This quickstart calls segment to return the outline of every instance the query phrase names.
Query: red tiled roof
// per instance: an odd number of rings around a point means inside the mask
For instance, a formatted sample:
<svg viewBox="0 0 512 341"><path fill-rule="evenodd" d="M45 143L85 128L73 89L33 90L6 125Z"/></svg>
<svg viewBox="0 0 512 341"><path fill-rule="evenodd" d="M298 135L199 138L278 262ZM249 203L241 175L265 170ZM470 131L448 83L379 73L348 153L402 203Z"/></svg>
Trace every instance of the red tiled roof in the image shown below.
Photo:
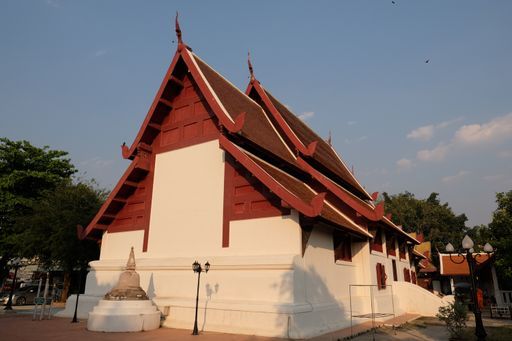
<svg viewBox="0 0 512 341"><path fill-rule="evenodd" d="M317 143L316 149L312 157L317 162L342 179L345 183L345 187L349 186L349 189L362 199L372 200L371 196L366 191L352 174L332 147L328 144L302 121L267 91L265 90L266 95L268 96L272 103L282 116L288 125L303 144L307 146L311 143L316 141Z"/></svg>
<svg viewBox="0 0 512 341"><path fill-rule="evenodd" d="M284 160L292 164L295 162L294 156L288 148L277 132L261 107L237 88L219 74L197 56L193 55L200 69L219 100L230 116L234 121L241 113L245 112L245 122L241 130L241 135L254 143Z"/></svg>
<svg viewBox="0 0 512 341"><path fill-rule="evenodd" d="M318 194L312 189L300 180L265 162L244 150L240 149L243 153L249 157L252 161L256 165L262 169L276 181L289 191L294 196L306 203L310 203ZM366 237L372 237L369 233L335 208L331 203L324 199L324 204L319 215L328 221L345 229L347 229L359 235L362 235ZM285 201L286 201L286 198L280 198Z"/></svg>
<svg viewBox="0 0 512 341"><path fill-rule="evenodd" d="M443 254L440 253L440 274L446 276L461 275L465 276L469 275L469 268L468 264L466 260L463 256L455 255ZM493 257L485 253L479 253L476 257L478 267L482 266L489 262Z"/></svg>
<svg viewBox="0 0 512 341"><path fill-rule="evenodd" d="M332 203L325 200L325 193L317 193L303 181L281 169L284 165L275 159L284 160L294 172L306 174L297 163L297 159L263 108L248 96L239 90L194 54L182 46L178 49L141 127L131 147L123 146L123 157L133 159L131 164L93 220L85 230L78 230L81 237L97 237L115 221L122 208L127 202L126 198L147 179L151 169L139 157L140 149L148 148L150 154L151 145L160 132L162 120L171 112L173 104L172 99L184 88L183 76L188 70L204 98L221 125L227 129L221 130L220 141L231 148L231 152L242 156L244 166L255 175L266 179L259 179L262 183L275 185L269 186L269 190L279 189L276 193L283 201L308 217L318 216L331 223L365 237L372 237L369 233L347 216ZM267 94L286 122L301 141L307 146L316 141L316 150L311 157L320 168L324 168L341 179L344 183L336 183L370 206L366 201L372 199L346 167L331 147L273 97ZM259 154L272 155L271 160L279 163L276 167L259 158ZM258 157L245 150L248 145L252 151L256 146ZM148 229L149 214L145 214L144 227ZM229 140L234 140L244 148ZM133 181L134 174L138 174ZM128 188L131 192L125 193Z"/></svg>

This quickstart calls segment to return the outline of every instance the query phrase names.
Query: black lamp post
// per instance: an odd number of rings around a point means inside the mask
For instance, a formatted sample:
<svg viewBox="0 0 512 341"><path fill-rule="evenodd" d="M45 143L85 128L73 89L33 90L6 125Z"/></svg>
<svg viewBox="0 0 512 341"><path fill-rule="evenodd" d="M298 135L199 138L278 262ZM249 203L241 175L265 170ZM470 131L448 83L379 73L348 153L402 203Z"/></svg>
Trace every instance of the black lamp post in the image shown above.
<svg viewBox="0 0 512 341"><path fill-rule="evenodd" d="M474 243L470 237L467 234L462 241L462 249L456 251L452 244L448 243L446 246L447 253L449 253L451 261L456 264L462 264L466 260L468 264L471 282L473 305L473 311L475 318L476 327L475 331L478 341L485 341L487 333L486 332L483 323L480 309L478 305L476 276L475 271L476 264L480 264L477 259L477 258L481 256L479 253L475 253L473 247ZM494 251L493 247L487 242L484 246L483 250L489 255ZM453 253L456 253L463 258L461 261L457 261L451 258Z"/></svg>
<svg viewBox="0 0 512 341"><path fill-rule="evenodd" d="M72 320L71 323L78 323L77 315L78 303L81 289L82 277L82 266L80 266L78 278L78 289L77 294L74 311L74 315Z"/></svg>
<svg viewBox="0 0 512 341"><path fill-rule="evenodd" d="M16 283L17 272L19 268L21 263L19 258L17 258L12 261L11 265L14 269L14 276L10 292L8 301L6 307L5 306L4 310L12 310L12 297L15 289Z"/></svg>
<svg viewBox="0 0 512 341"><path fill-rule="evenodd" d="M205 272L206 273L209 271L210 265L208 261L204 264L204 269L202 268L200 263L196 261L192 264L192 267L193 271L198 273L197 291L196 296L195 317L194 327L192 335L198 335L197 317L198 313L198 299L199 295L200 279L201 272Z"/></svg>

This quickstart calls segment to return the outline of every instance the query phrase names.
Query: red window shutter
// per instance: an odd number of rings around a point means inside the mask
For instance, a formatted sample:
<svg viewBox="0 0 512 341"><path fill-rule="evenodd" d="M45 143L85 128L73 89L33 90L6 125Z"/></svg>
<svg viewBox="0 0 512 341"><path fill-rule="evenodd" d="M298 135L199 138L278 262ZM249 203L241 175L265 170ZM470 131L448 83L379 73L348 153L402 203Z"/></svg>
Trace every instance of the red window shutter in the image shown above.
<svg viewBox="0 0 512 341"><path fill-rule="evenodd" d="M413 284L417 284L416 274L413 270L411 273L411 281Z"/></svg>
<svg viewBox="0 0 512 341"><path fill-rule="evenodd" d="M403 270L404 277L404 281L408 281L407 276L407 270L405 267Z"/></svg>
<svg viewBox="0 0 512 341"><path fill-rule="evenodd" d="M377 281L377 286L380 291L382 288L382 272L381 263L377 263L376 265Z"/></svg>
<svg viewBox="0 0 512 341"><path fill-rule="evenodd" d="M382 288L385 288L386 287L386 283L387 277L385 270L385 266L383 265L381 265L382 281Z"/></svg>
<svg viewBox="0 0 512 341"><path fill-rule="evenodd" d="M371 250L382 252L383 252L382 237L382 233L380 229L378 229L375 231L375 235L371 242Z"/></svg>
<svg viewBox="0 0 512 341"><path fill-rule="evenodd" d="M339 260L348 261L352 261L351 246L351 239L349 235L342 233L338 231L333 231L333 243L334 255L335 261Z"/></svg>

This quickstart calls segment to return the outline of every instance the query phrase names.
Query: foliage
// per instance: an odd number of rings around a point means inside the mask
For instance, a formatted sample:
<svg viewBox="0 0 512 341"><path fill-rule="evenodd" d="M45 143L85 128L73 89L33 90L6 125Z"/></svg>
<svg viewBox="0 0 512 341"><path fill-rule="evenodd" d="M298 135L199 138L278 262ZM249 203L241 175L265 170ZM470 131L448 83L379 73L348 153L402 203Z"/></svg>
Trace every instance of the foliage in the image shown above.
<svg viewBox="0 0 512 341"><path fill-rule="evenodd" d="M0 271L0 279L6 275L6 264L12 257L22 256L23 240L18 237L24 231L18 222L21 217L31 214L33 206L41 196L45 192L56 188L62 181L70 179L76 171L64 151L52 150L47 146L40 148L33 146L27 141L14 141L4 138L0 138Z"/></svg>
<svg viewBox="0 0 512 341"><path fill-rule="evenodd" d="M64 293L69 289L71 271L98 257L99 249L97 243L89 240L79 241L76 234L76 224L87 225L99 208L106 196L104 191L98 190L94 182L74 181L72 177L76 170L64 151L52 150L48 147L38 148L25 141L11 141L1 137L0 142L0 280L7 274L7 261L13 257L36 258L47 268L57 268L64 271Z"/></svg>
<svg viewBox="0 0 512 341"><path fill-rule="evenodd" d="M489 233L491 237L491 244L497 249L496 254L496 261L495 263L502 288L505 289L512 290L512 189L511 191L498 193L496 195L497 208L493 213L492 221L489 225Z"/></svg>
<svg viewBox="0 0 512 341"><path fill-rule="evenodd" d="M435 316L441 321L445 322L447 328L452 338L460 338L465 327L466 329L467 313L467 309L466 305L461 302L457 300L456 301L445 306L439 307L439 313Z"/></svg>
<svg viewBox="0 0 512 341"><path fill-rule="evenodd" d="M87 225L94 216L105 198L105 192L97 189L94 183L64 181L53 190L46 191L32 208L32 214L25 216L19 220L20 225L25 227L19 237L23 241L22 254L27 258L37 257L42 264L49 268L58 267L65 271L71 271L76 267L98 258L99 250L97 243L90 240L78 240L75 228L77 224Z"/></svg>
<svg viewBox="0 0 512 341"><path fill-rule="evenodd" d="M444 245L448 242L460 241L468 229L465 225L467 218L465 214L455 215L448 203L441 203L438 197L439 193L431 193L427 199L416 199L413 193L407 192L391 195L383 193L385 204L386 213L391 213L393 222L398 225L401 225L406 232L412 232L423 233L426 240L430 240L433 246L444 250Z"/></svg>

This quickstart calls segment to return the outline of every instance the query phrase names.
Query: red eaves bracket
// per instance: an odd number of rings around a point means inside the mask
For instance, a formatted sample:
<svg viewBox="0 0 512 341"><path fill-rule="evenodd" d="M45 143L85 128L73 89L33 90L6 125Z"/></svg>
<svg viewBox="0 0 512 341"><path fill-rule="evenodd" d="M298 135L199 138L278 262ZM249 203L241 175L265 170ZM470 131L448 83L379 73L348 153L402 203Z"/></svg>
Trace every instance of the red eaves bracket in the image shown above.
<svg viewBox="0 0 512 341"><path fill-rule="evenodd" d="M383 217L384 211L384 202L379 203L375 208L373 208L335 184L329 179L315 169L299 156L297 159L297 164L319 182L335 195L363 216L372 221L378 221Z"/></svg>
<svg viewBox="0 0 512 341"><path fill-rule="evenodd" d="M283 130L285 134L299 152L307 156L312 156L315 152L318 141L313 141L307 146L304 145L295 134L286 122L280 113L267 95L265 91L258 81L255 79L250 82L250 83L246 91L246 95L249 95L252 89L254 88L271 114Z"/></svg>
<svg viewBox="0 0 512 341"><path fill-rule="evenodd" d="M227 139L224 135L220 135L219 140L220 147L227 152L270 190L280 198L282 204L285 203L308 217L315 217L321 214L323 207L326 193L319 193L314 196L310 203L306 203L300 198L293 194L252 160L250 157L240 150L237 146Z"/></svg>

